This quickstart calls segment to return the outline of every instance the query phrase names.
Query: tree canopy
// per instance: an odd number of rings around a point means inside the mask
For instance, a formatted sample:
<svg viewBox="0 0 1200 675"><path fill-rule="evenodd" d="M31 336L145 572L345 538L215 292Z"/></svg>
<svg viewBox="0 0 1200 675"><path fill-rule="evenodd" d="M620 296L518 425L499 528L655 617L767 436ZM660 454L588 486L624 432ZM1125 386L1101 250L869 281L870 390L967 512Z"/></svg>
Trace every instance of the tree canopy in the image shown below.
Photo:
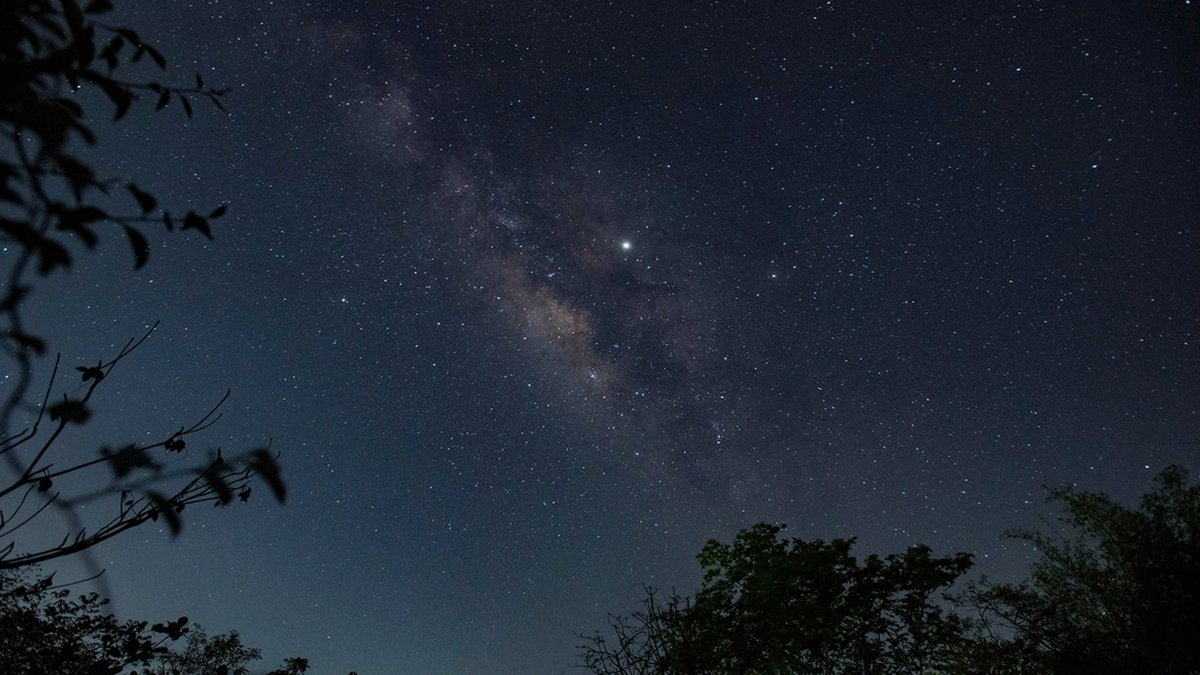
<svg viewBox="0 0 1200 675"><path fill-rule="evenodd" d="M937 671L956 660L965 622L939 604L938 592L947 589L972 566L969 553L936 558L926 546L916 546L898 555L869 555L861 562L852 555L853 539L809 540L782 538L783 526L761 523L738 533L730 545L711 540L697 556L704 573L703 587L689 600L672 597L663 605L651 596L634 620L616 620L617 648L610 648L601 634L590 637L583 651L584 665L599 673L868 673Z"/></svg>
<svg viewBox="0 0 1200 675"><path fill-rule="evenodd" d="M0 570L0 666L7 675L44 675L51 673L83 675L245 675L262 657L259 649L245 645L236 631L210 636L203 627L193 623L185 615L164 623L131 620L119 621L107 609L109 601L95 592L75 594L68 588L54 585L53 576L40 576L27 569L22 571ZM308 671L308 661L302 658L290 658L268 675L299 675Z"/></svg>
<svg viewBox="0 0 1200 675"><path fill-rule="evenodd" d="M1068 487L1051 490L1051 500L1061 504L1066 532L1016 531L1010 535L1033 544L1041 555L1027 581L1019 584L991 584L984 578L955 593L953 587L972 566L969 553L937 558L927 546L913 546L903 553L857 559L851 554L853 539L811 540L783 538L783 526L760 523L738 533L730 544L710 540L697 557L704 572L702 587L690 598L673 594L663 601L649 588L640 609L627 616L610 616L608 632L583 637L580 653L583 667L604 675L656 673L997 673L1200 672L1200 644L1195 641L1195 626L1200 624L1200 489L1180 466L1170 466L1159 475L1137 510L1122 505L1107 495Z"/></svg>
<svg viewBox="0 0 1200 675"><path fill-rule="evenodd" d="M1173 465L1161 472L1136 509L1122 505L1107 495L1065 487L1051 491L1051 499L1063 506L1064 535L1038 530L1018 530L1011 535L1030 543L1041 553L1028 580L1020 584L990 584L985 581L973 588L966 600L983 612L983 616L1013 636L1012 647L1028 654L1049 673L1131 672L1178 673L1200 672L1200 643L1196 639L1200 618L1200 485L1193 485L1186 469Z"/></svg>

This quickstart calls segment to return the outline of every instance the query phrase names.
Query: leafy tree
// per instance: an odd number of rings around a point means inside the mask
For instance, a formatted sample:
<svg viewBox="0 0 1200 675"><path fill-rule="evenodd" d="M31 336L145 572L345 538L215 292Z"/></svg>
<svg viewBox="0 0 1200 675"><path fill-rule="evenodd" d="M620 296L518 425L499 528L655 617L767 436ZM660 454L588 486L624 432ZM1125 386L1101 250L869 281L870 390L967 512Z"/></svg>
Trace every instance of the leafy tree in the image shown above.
<svg viewBox="0 0 1200 675"><path fill-rule="evenodd" d="M183 649L159 653L150 666L143 670L144 675L246 675L250 664L261 659L261 650L244 645L237 631L209 637L202 626L190 627L185 637Z"/></svg>
<svg viewBox="0 0 1200 675"><path fill-rule="evenodd" d="M132 621L120 622L104 610L109 601L95 592L72 596L70 589L54 586L52 576L37 577L8 570L0 570L0 670L11 675L43 675L47 673L75 673L91 675L108 675L121 672L128 666L149 664L155 656L166 650L165 644L180 637L186 630L186 616L166 625Z"/></svg>
<svg viewBox="0 0 1200 675"><path fill-rule="evenodd" d="M1064 487L1051 491L1051 498L1064 506L1063 522L1074 532L1068 537L1035 530L1017 531L1012 535L1033 544L1042 555L1027 582L1020 584L978 584L965 596L989 624L1011 634L1013 647L1030 656L1045 672L1062 673L1200 673L1200 642L1196 640L1200 617L1200 486L1191 484L1186 469L1172 465L1157 476L1154 488L1143 497L1138 510L1122 506L1107 495Z"/></svg>
<svg viewBox="0 0 1200 675"><path fill-rule="evenodd" d="M641 608L627 617L610 617L610 638L597 632L580 645L583 666L601 674L686 673L1127 673L1200 673L1200 648L1194 628L1200 624L1200 488L1179 465L1164 469L1136 509L1121 505L1107 495L1065 487L1051 491L1051 499L1062 504L1066 534L1020 529L1011 535L1031 543L1041 554L1028 581L1018 584L991 584L984 578L953 598L957 614L936 603L936 594L951 587L972 565L968 553L937 559L924 545L881 558L873 555L860 562L850 555L853 540L811 541L781 539L782 527L760 524L739 533L730 545L710 541L698 556L705 573L702 588L690 599L673 594L663 602L648 588Z"/></svg>
<svg viewBox="0 0 1200 675"><path fill-rule="evenodd" d="M673 595L665 603L656 600L652 591L633 617L609 619L616 638L611 644L601 633L587 638L580 650L584 666L598 673L845 673L962 672L970 668L962 645L970 641L970 624L938 604L938 592L947 589L972 566L969 553L935 558L927 546L914 546L904 553L881 557L871 554L861 563L850 553L854 540L812 541L780 538L783 527L761 523L738 533L730 545L711 540L697 557L704 571L704 584L690 601Z"/></svg>
<svg viewBox="0 0 1200 675"><path fill-rule="evenodd" d="M64 430L89 421L91 397L150 333L131 341L115 355L75 364L81 383L62 395L51 397L63 360L56 358L45 387L34 390L34 364L46 350L46 338L27 331L22 311L38 279L70 267L79 250L91 250L112 232L129 240L136 269L147 264L151 247L145 229L153 223L170 231L190 231L212 238L211 221L225 214L225 206L180 214L160 208L156 198L131 180L104 177L79 152L99 140L81 90L95 90L110 102L113 120L122 120L135 103L148 96L157 111L176 104L190 118L194 99L205 99L220 108L223 91L206 86L198 73L193 86L170 86L153 79L126 78L126 71L141 75L149 68L166 69L165 57L132 29L108 25L100 19L113 8L109 0L94 0L82 7L74 0L7 0L0 4L0 227L0 241L7 249L0 299L0 348L11 362L12 379L0 403L0 456L11 475L0 481L0 569L21 567L84 551L129 529L161 519L176 533L185 506L209 502L221 505L250 498L252 478L264 479L278 501L286 494L274 453L265 448L226 458L218 448L197 466L168 472L164 458L182 452L192 436L216 422L223 399L205 416L191 425L148 432L160 440L152 443L115 443L88 457L61 447ZM27 545L18 538L52 504L68 517L69 529L58 544ZM107 521L84 523L76 506L97 499L114 499L116 516Z"/></svg>
<svg viewBox="0 0 1200 675"><path fill-rule="evenodd" d="M307 672L309 668L308 660L299 657L286 658L282 667L267 674L270 675L301 675ZM348 675L357 675L353 671Z"/></svg>
<svg viewBox="0 0 1200 675"><path fill-rule="evenodd" d="M30 571L0 570L0 671L10 675L44 675L48 673L93 675L245 675L253 663L261 659L261 650L243 644L237 631L210 637L201 625L190 624L187 617L151 625L145 621L119 621L105 609L109 601L95 592L74 596L69 589L55 586L51 576L36 576ZM308 670L308 661L302 658L289 658L269 675L300 675Z"/></svg>

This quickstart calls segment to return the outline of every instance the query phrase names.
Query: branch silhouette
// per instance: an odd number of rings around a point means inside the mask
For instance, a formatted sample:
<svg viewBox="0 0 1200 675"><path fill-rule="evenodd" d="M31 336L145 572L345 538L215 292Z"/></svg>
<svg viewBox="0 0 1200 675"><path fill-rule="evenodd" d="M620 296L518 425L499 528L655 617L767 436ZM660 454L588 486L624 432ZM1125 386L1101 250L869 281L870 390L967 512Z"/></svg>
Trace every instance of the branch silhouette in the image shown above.
<svg viewBox="0 0 1200 675"><path fill-rule="evenodd" d="M224 89L208 86L198 72L192 84L173 84L124 73L148 65L166 73L167 61L160 51L130 28L106 24L99 18L113 9L109 0L93 0L83 5L73 0L17 0L0 4L0 242L10 248L0 292L0 350L12 365L0 403L0 467L10 475L0 477L0 569L20 568L80 553L136 527L161 520L174 535L180 531L185 507L207 503L223 506L250 499L252 482L262 481L278 502L287 495L275 453L267 446L227 455L217 446L203 460L184 465L188 444L219 421L229 390L198 421L161 433L155 443L110 443L89 451L69 430L93 421L92 398L157 329L157 322L110 357L73 366L82 382L64 391L57 390L68 360L56 353L45 387L34 396L35 374L53 337L29 333L23 311L41 279L70 268L81 251L93 251L110 232L117 231L130 243L135 271L149 264L151 249L150 226L161 225L168 233L192 231L212 240L212 222L226 215L226 206L178 211L163 209L155 196L128 178L103 178L80 150L101 143L89 111L74 92L87 88L100 91L111 105L112 123L128 123L127 113L140 101L153 95L155 112L176 104L191 119L194 100L206 100L223 112ZM66 520L66 533L47 542L45 523L51 510ZM84 515L83 505L106 499L115 501L115 515L98 521L95 509ZM112 203L126 192L136 209L115 208Z"/></svg>

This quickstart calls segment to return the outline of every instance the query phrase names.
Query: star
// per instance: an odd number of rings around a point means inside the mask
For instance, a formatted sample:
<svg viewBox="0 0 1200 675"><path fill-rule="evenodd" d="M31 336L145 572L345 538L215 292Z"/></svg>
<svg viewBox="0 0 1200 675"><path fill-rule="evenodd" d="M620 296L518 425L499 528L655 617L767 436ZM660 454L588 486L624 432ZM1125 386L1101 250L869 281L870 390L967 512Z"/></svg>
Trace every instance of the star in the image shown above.
<svg viewBox="0 0 1200 675"><path fill-rule="evenodd" d="M993 574L1021 579L1029 561L994 542L1006 528L1044 516L1041 484L1134 495L1163 463L1198 464L1200 435L1185 394L1200 387L1194 304L1196 200L1174 199L1199 177L1186 124L1163 124L1163 110L1187 107L1171 82L1196 70L1155 46L1186 44L1181 26L1112 35L1110 12L1071 17L1081 38L1064 41L1055 24L1015 11L1004 22L1025 53L1063 63L1047 80L1031 57L999 53L967 31L940 31L934 68L923 40L928 16L896 8L861 27L857 14L820 11L819 31L800 2L749 15L731 3L706 3L704 22L682 17L666 3L641 3L636 17L569 0L552 16L519 11L521 2L482 3L465 24L453 3L365 3L353 13L334 0L228 3L240 20L222 20L216 3L133 3L138 32L152 42L187 20L215 84L318 80L325 96L290 89L233 100L237 124L197 105L197 126L182 133L169 121L98 139L103 169L153 188L178 169L196 175L169 205L230 199L243 222L271 222L207 244L178 238L130 283L121 248L102 274L30 295L30 324L71 330L48 346L85 356L165 309L162 332L180 337L185 359L139 357L112 381L167 400L183 384L233 390L238 409L203 438L247 450L270 439L287 476L305 496L266 518L223 518L243 572L270 570L278 585L238 578L250 609L207 619L218 630L261 634L279 622L275 594L304 588L344 633L326 649L323 620L296 623L313 671L383 671L399 659L426 673L464 670L463 641L495 672L558 671L574 660L570 628L604 628L606 612L629 607L646 579L693 591L696 545L763 521L804 523L793 535L858 536L884 554L922 541L940 552L975 550ZM177 616L233 606L173 580L179 549L112 548L113 595L131 615ZM532 600L553 605L538 624L510 643L457 621L458 606L480 597L498 620L520 620ZM383 642L363 603L404 607L429 625ZM137 400L104 413L104 428L143 429ZM329 535L316 552L276 534L314 527ZM864 52L902 78L854 78ZM319 565L354 570L356 583L332 591ZM444 583L445 569L455 570L454 598L405 590ZM260 156L230 172L226 158L249 149ZM966 21L992 21L990 9L963 5ZM183 44L164 53L181 65L198 56ZM25 369L0 369L5 396ZM16 260L13 241L0 241L0 260ZM1144 439L1170 438L1175 455ZM553 602L569 590L588 603ZM1138 59L1102 59L1106 49ZM556 503L554 518L532 506ZM1145 77L1167 67L1180 77ZM259 24L281 33L264 41Z"/></svg>

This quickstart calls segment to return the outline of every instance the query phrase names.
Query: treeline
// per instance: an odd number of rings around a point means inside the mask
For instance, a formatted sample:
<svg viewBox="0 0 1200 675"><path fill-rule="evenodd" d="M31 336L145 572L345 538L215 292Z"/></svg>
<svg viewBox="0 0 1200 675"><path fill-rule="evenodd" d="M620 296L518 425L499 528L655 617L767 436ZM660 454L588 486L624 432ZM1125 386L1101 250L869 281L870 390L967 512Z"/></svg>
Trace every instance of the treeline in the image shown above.
<svg viewBox="0 0 1200 675"><path fill-rule="evenodd" d="M1052 491L1068 535L1021 529L1009 535L1032 544L1040 555L1024 583L993 583L984 578L963 582L973 563L969 553L938 556L922 544L897 554L854 556L854 539L807 540L783 536L784 526L761 523L739 532L729 544L711 540L697 556L704 573L701 587L693 596L661 595L648 587L636 612L610 616L608 629L582 637L579 666L602 675L769 673L773 674L930 673L1200 673L1200 489L1181 466L1163 470L1135 509L1120 504L1106 495L1067 487ZM0 570L0 671L14 675L57 673L152 675L233 675L247 672L261 657L260 650L243 644L237 631L212 636L183 617L167 622L119 621L105 609L108 602L95 593L74 593L33 569ZM268 675L298 675L309 670L305 658L290 658Z"/></svg>
<svg viewBox="0 0 1200 675"><path fill-rule="evenodd" d="M702 586L693 596L660 595L647 587L639 609L628 615L610 615L608 630L581 636L580 666L603 675L770 673L856 674L863 673L1199 673L1200 664L1200 489L1178 465L1161 472L1137 509L1125 507L1103 494L1063 488L1052 491L1070 536L1023 529L1009 535L1032 544L1040 556L1024 583L993 583L984 578L961 584L973 561L967 552L938 558L927 546L913 546L903 553L859 559L852 555L853 539L809 540L783 537L783 526L759 524L738 533L730 545L710 540L697 557L704 572Z"/></svg>
<svg viewBox="0 0 1200 675"><path fill-rule="evenodd" d="M53 576L3 570L0 574L0 671L9 675L244 675L261 657L261 650L243 644L237 631L210 636L202 626L190 624L186 616L164 624L133 620L120 621L105 609L109 601L94 592L75 594L68 588L55 586ZM289 658L267 675L301 675L309 670L309 662L303 658Z"/></svg>

